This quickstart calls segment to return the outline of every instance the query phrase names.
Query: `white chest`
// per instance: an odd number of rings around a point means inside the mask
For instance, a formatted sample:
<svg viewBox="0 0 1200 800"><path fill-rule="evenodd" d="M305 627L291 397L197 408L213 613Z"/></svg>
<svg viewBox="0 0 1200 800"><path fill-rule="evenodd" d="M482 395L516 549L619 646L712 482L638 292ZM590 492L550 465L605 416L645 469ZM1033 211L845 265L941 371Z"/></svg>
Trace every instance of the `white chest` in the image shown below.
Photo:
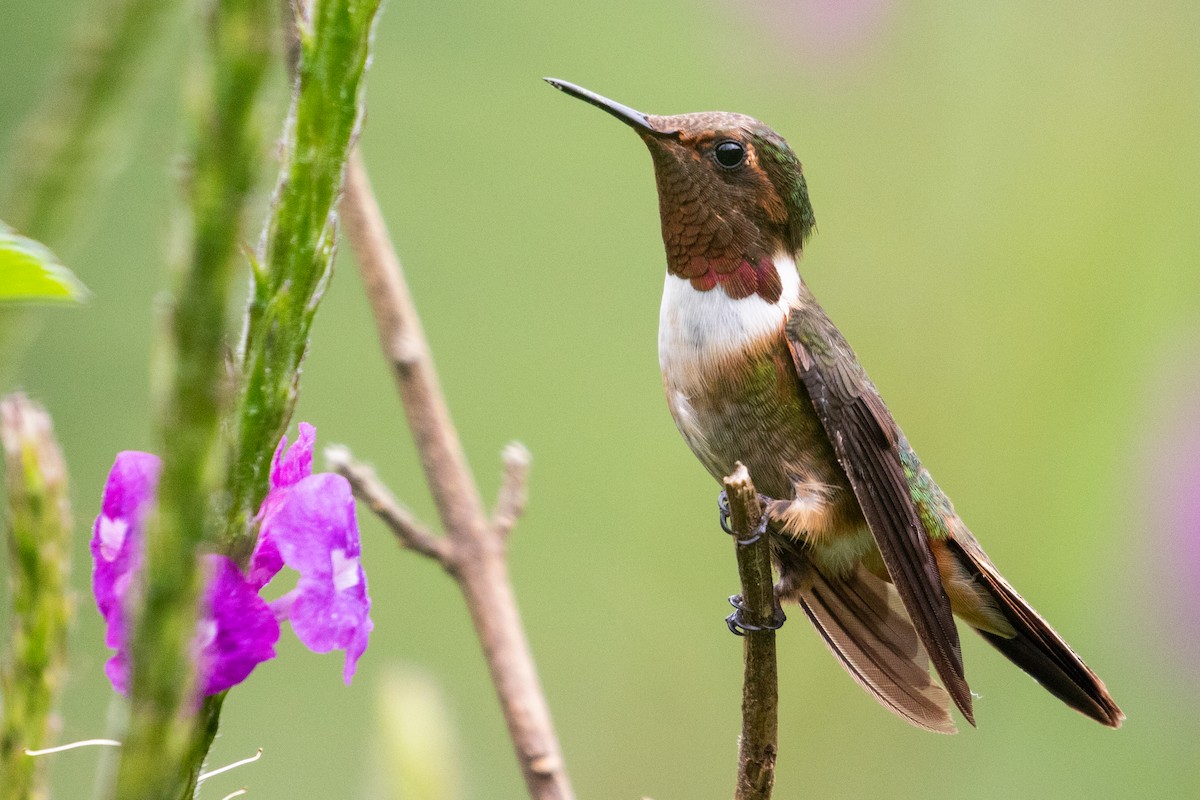
<svg viewBox="0 0 1200 800"><path fill-rule="evenodd" d="M683 390L728 358L752 343L779 330L799 295L800 279L793 258L788 255L777 255L773 260L781 278L782 292L778 301L771 303L756 295L734 300L718 287L704 292L694 289L688 280L670 274L666 275L661 307L658 344L660 368L668 391Z"/></svg>

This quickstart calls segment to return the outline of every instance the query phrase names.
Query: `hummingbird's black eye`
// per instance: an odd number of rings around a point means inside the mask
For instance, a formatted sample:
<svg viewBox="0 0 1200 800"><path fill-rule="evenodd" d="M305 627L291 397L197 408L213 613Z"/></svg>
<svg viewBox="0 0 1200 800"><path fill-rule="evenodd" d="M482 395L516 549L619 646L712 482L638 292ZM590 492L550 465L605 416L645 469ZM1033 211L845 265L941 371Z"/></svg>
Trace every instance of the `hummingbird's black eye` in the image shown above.
<svg viewBox="0 0 1200 800"><path fill-rule="evenodd" d="M716 160L721 166L732 169L737 167L742 164L746 156L746 152L743 145L733 140L728 140L720 142L716 145L713 152Z"/></svg>

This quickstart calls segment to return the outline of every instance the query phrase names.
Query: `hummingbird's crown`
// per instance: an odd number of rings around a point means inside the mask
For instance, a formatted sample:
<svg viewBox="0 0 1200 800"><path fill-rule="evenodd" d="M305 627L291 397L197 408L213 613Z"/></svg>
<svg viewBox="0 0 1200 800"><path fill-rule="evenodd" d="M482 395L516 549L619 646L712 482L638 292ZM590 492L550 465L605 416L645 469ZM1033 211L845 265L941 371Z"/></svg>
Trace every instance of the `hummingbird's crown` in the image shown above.
<svg viewBox="0 0 1200 800"><path fill-rule="evenodd" d="M654 161L669 259L676 263L685 257L752 255L754 250L765 250L768 256L781 250L791 253L799 252L816 224L800 162L785 140L767 125L748 115L726 112L703 112L670 116L648 116L649 125L662 133L642 133Z"/></svg>

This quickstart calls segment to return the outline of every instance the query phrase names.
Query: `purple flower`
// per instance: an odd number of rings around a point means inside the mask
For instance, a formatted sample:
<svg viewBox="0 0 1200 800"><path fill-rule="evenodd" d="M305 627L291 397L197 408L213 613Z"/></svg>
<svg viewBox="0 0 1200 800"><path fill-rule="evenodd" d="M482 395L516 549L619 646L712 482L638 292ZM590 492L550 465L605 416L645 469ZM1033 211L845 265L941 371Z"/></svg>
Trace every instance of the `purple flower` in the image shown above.
<svg viewBox="0 0 1200 800"><path fill-rule="evenodd" d="M127 690L127 654L124 649L126 639L125 600L135 576L141 568L143 555L143 530L144 518L156 490L161 461L151 454L126 450L118 455L107 481L100 514L95 521L91 547L94 565L93 588L97 605L107 624L105 645L118 651L106 664L105 672L116 689L124 694Z"/></svg>
<svg viewBox="0 0 1200 800"><path fill-rule="evenodd" d="M1143 419L1142 461L1132 469L1140 479L1142 499L1138 519L1145 530L1134 539L1141 544L1144 566L1143 581L1154 590L1141 593L1139 610L1156 642L1162 642L1184 680L1200 684L1200 406L1195 402L1200 393L1200 348L1195 347L1196 330L1184 331L1184 345L1175 344L1145 383L1153 388Z"/></svg>
<svg viewBox="0 0 1200 800"><path fill-rule="evenodd" d="M260 538L251 562L251 580L267 582L285 565L300 573L296 588L272 603L278 616L289 618L296 636L311 650L321 653L336 649L345 650L344 681L350 683L358 659L365 650L373 624L368 615L370 604L360 557L360 545L353 498L348 482L338 474L310 474L315 429L301 422L296 443L286 450L286 436L277 449L271 472L271 489L260 510Z"/></svg>
<svg viewBox="0 0 1200 800"><path fill-rule="evenodd" d="M835 63L869 52L877 43L900 4L893 0L768 0L764 2L736 5L739 15L747 11L761 20L767 33L785 44L785 51L810 61Z"/></svg>
<svg viewBox="0 0 1200 800"><path fill-rule="evenodd" d="M301 642L314 651L346 650L344 680L349 684L372 628L353 500L348 483L336 474L310 474L315 430L303 422L296 443L287 449L285 436L275 454L270 475L270 490L259 511L259 539L246 576L231 559L221 555L204 555L208 575L193 647L206 696L217 693L243 681L258 664L274 657L280 619L288 619ZM96 519L91 546L94 562L93 585L97 605L107 624L106 644L118 651L106 664L106 673L116 689L124 694L128 689L127 612L143 561L143 522L154 500L161 461L152 454L128 451L119 453L106 485L101 513ZM300 573L296 588L269 604L259 593L286 565Z"/></svg>
<svg viewBox="0 0 1200 800"><path fill-rule="evenodd" d="M199 623L195 644L197 648L198 670L205 677L204 695L216 694L243 681L258 664L276 657L274 646L280 635L279 623L271 606L259 596L257 588L248 583L235 563L224 555L206 555L205 559L209 574L204 596L204 613Z"/></svg>

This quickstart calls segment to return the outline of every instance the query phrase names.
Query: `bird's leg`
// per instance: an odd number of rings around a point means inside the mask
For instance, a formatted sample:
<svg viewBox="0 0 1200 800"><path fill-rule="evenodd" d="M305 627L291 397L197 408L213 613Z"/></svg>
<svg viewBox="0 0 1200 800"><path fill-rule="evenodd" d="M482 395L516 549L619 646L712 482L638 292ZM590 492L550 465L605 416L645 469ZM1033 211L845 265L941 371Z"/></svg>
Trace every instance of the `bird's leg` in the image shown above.
<svg viewBox="0 0 1200 800"><path fill-rule="evenodd" d="M722 490L718 497L719 523L722 530L735 538L736 543L740 546L747 546L755 543L766 533L769 521L769 515L764 511L758 525L748 538L738 538L737 534L730 526L730 509L726 492ZM764 509L768 508L774 501L770 498L760 494L758 498Z"/></svg>
<svg viewBox="0 0 1200 800"><path fill-rule="evenodd" d="M722 530L727 534L733 536L737 536L730 526L730 509L726 490L719 491L718 500L719 523Z"/></svg>
<svg viewBox="0 0 1200 800"><path fill-rule="evenodd" d="M729 604L736 610L726 618L726 623L732 633L741 637L751 631L775 630L781 627L786 620L786 616L782 609L778 593L775 591L772 615L768 619L755 623L747 621L748 610L741 595L732 595L729 599ZM771 515L765 511L777 501L760 494L758 498L764 510L756 527L747 538L740 538L730 525L730 509L726 491L720 491L718 499L719 523L723 531L734 537L737 546L747 546L755 543L767 533Z"/></svg>
<svg viewBox="0 0 1200 800"><path fill-rule="evenodd" d="M786 620L786 616L781 606L777 592L774 596L774 604L771 617L760 625L747 622L745 617L749 610L745 607L743 597L739 595L731 595L728 602L736 610L726 617L726 622L731 632L738 636L743 636L748 632L767 630L776 630L782 627Z"/></svg>

